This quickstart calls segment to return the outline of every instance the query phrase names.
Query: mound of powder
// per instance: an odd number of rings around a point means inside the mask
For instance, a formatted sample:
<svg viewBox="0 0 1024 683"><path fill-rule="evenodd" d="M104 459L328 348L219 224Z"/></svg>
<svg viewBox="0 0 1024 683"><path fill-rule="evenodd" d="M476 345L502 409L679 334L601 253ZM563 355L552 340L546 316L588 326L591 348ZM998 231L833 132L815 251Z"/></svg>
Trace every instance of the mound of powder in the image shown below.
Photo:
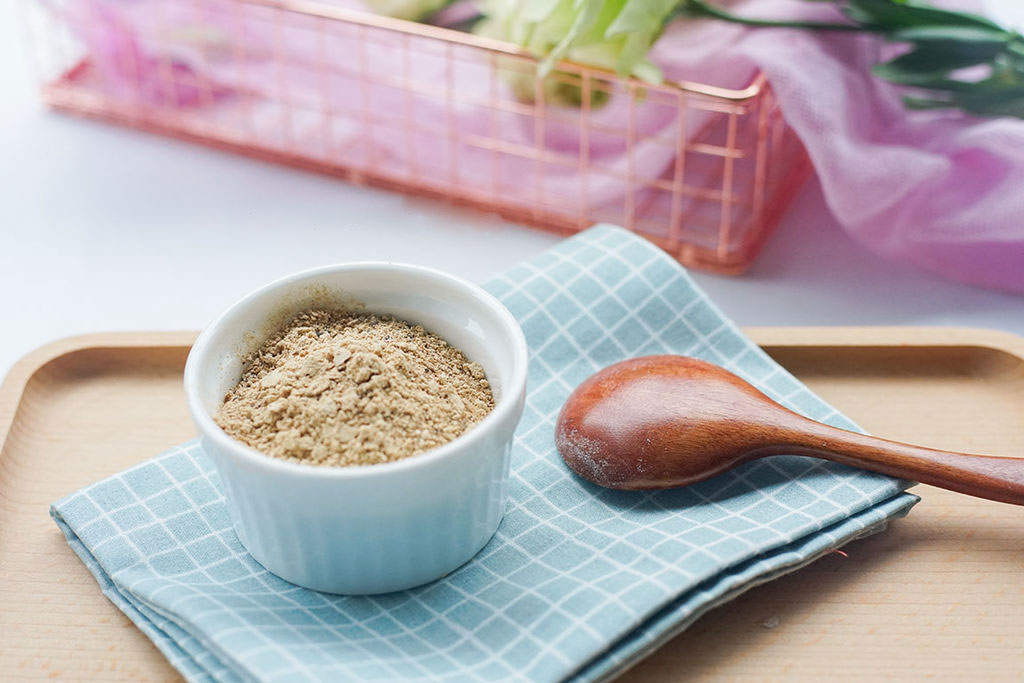
<svg viewBox="0 0 1024 683"><path fill-rule="evenodd" d="M245 370L239 384L228 394L214 419L229 435L268 455L309 464L340 466L377 464L406 458L449 442L483 419L494 407L493 393L481 367L435 334L394 318L363 313L316 310L301 313L245 360Z"/></svg>

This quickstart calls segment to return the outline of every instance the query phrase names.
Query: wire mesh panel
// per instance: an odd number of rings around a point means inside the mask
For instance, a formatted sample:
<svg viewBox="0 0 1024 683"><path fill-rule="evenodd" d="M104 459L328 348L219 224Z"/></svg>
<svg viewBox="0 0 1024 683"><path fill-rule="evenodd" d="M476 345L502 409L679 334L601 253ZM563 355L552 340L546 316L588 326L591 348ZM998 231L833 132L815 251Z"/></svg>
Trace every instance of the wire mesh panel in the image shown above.
<svg viewBox="0 0 1024 683"><path fill-rule="evenodd" d="M101 0L37 0L30 17L44 97L54 107L338 175L350 181L437 197L498 212L512 220L567 233L601 222L613 222L644 235L687 264L729 272L742 271L809 172L806 156L781 116L773 92L760 75L739 91L694 83L649 84L578 64L562 63L543 79L537 78L537 60L511 45L447 29L401 21L306 0L155 0L114 4Z"/></svg>

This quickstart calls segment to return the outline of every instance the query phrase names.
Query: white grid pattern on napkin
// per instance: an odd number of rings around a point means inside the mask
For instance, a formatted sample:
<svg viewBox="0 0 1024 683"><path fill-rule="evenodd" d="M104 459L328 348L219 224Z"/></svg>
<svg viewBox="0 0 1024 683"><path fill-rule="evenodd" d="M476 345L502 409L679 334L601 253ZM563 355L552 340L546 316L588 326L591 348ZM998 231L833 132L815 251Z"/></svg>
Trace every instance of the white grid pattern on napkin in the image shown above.
<svg viewBox="0 0 1024 683"><path fill-rule="evenodd" d="M528 399L514 448L509 510L496 536L474 560L444 579L413 591L373 597L328 596L299 588L272 576L247 555L234 536L211 466L194 441L57 502L53 514L111 599L137 622L184 674L192 680L464 679L473 680L592 678L613 673L710 606L755 583L799 565L905 511L916 499L901 492L903 482L807 458L779 457L753 463L699 485L655 493L617 492L596 488L572 476L557 457L552 438L554 419L568 392L595 370L623 358L661 352L699 356L732 370L793 409L839 426L854 427L744 338L666 254L623 230L598 226L493 280L488 286L522 323L531 351Z"/></svg>

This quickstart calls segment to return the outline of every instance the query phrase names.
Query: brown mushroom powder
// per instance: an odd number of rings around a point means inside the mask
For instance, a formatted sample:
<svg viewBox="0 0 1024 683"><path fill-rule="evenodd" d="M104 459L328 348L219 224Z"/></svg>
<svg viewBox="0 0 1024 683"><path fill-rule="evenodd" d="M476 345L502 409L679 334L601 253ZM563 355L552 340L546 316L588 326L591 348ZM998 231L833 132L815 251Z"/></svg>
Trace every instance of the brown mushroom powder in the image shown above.
<svg viewBox="0 0 1024 683"><path fill-rule="evenodd" d="M494 409L494 397L482 368L438 336L401 320L367 313L314 310L301 313L245 360L243 376L237 386L227 394L214 420L227 434L268 455L302 463L331 466L367 465L400 460L442 445L465 433Z"/></svg>

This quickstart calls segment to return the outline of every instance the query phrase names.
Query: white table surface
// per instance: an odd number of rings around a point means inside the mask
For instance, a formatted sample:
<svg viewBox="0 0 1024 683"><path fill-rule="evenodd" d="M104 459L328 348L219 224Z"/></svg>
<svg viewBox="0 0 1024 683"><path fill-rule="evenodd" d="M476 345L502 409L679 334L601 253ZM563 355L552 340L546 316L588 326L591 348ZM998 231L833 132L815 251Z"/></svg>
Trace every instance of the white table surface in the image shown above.
<svg viewBox="0 0 1024 683"><path fill-rule="evenodd" d="M476 212L347 185L335 180L254 161L192 145L48 112L38 101L16 15L15 1L0 4L0 286L6 310L0 336L0 375L23 354L56 338L94 331L197 329L250 289L292 271L336 261L382 259L425 264L478 280L542 251L557 238ZM988 327L1024 334L1024 298L968 287L889 263L858 247L824 214L820 189L812 182L796 201L752 271L740 278L694 274L721 307L741 325L939 325ZM1018 0L993 0L1021 18Z"/></svg>

